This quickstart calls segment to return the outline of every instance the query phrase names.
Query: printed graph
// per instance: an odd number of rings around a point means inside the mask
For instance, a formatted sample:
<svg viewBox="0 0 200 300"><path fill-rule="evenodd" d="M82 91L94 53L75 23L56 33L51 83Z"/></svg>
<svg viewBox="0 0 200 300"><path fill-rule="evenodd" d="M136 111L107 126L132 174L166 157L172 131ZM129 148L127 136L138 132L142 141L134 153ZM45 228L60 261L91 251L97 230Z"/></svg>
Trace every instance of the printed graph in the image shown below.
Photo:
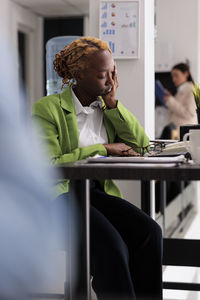
<svg viewBox="0 0 200 300"><path fill-rule="evenodd" d="M118 1L104 0L106 1L101 0L100 3L100 38L107 41L113 53L113 58L138 58L139 54L139 0Z"/></svg>

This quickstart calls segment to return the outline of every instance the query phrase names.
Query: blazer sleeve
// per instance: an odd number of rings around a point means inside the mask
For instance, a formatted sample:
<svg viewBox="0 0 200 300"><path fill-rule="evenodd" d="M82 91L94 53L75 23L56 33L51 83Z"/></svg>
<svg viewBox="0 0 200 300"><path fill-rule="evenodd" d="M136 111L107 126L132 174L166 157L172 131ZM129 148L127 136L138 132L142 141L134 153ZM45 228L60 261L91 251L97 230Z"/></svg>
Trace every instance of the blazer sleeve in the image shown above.
<svg viewBox="0 0 200 300"><path fill-rule="evenodd" d="M133 147L146 147L149 143L149 139L146 134L143 128L140 124L136 118L129 110L124 107L120 101L118 101L117 106L117 108L113 109L109 109L107 107L104 111L105 119L107 123L110 123L110 127L113 127L113 131L115 132L114 137L113 137L115 141L120 141L125 143Z"/></svg>
<svg viewBox="0 0 200 300"><path fill-rule="evenodd" d="M59 140L58 122L56 122L55 117L50 108L46 103L38 101L33 105L32 114L33 123L35 123L39 134L40 140L45 148L46 148L48 160L53 164L61 164L73 162L80 160L85 159L90 156L93 156L97 154L105 156L107 152L105 148L102 144L97 144L86 147L78 147L68 152L62 151Z"/></svg>

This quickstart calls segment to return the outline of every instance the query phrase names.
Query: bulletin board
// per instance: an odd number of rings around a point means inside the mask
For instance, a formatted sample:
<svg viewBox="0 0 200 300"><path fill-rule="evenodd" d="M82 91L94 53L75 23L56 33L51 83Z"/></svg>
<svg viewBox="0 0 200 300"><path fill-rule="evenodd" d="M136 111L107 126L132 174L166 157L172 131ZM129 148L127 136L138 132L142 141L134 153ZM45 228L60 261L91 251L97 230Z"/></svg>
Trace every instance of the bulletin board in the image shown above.
<svg viewBox="0 0 200 300"><path fill-rule="evenodd" d="M99 19L99 37L108 43L112 51L114 58L121 59L139 58L139 12L140 14L139 5L139 0L118 0L114 1L108 0L100 0Z"/></svg>

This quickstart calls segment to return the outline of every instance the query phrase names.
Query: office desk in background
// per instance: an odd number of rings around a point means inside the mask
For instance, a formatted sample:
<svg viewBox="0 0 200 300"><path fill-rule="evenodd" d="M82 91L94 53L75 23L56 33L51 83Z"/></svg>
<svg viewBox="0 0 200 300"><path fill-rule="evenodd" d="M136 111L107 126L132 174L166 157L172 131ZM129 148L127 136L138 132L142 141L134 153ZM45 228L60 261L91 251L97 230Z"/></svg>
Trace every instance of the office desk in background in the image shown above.
<svg viewBox="0 0 200 300"><path fill-rule="evenodd" d="M165 181L185 181L200 180L200 166L184 164L179 166L169 167L150 166L140 167L135 166L129 163L125 164L114 164L112 163L100 164L75 163L77 164L68 164L57 167L62 176L71 180L72 185L72 189L76 197L81 213L81 220L80 229L82 233L81 235L79 260L77 265L79 275L76 287L71 294L71 300L77 299L86 300L90 300L90 279L89 244L89 208L90 180L118 179L123 180L133 180L150 181L154 180ZM199 256L200 250L200 240L173 239L164 239L164 252L163 265L174 265L193 266L200 267L200 260ZM200 284L188 283L164 283L164 288L192 290L200 290Z"/></svg>

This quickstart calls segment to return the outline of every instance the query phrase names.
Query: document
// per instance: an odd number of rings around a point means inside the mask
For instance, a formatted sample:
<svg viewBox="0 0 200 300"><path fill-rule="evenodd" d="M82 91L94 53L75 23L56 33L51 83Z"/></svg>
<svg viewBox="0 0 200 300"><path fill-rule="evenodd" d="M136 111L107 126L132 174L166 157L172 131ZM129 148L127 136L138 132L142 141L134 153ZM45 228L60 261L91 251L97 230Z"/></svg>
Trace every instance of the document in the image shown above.
<svg viewBox="0 0 200 300"><path fill-rule="evenodd" d="M131 157L117 157L113 156L105 157L100 156L96 157L91 157L87 158L86 162L89 163L113 163L140 164L144 166L144 164L178 164L186 162L186 159L184 155L178 155L180 156L170 157L152 157L154 156L148 157L137 157L139 156Z"/></svg>
<svg viewBox="0 0 200 300"><path fill-rule="evenodd" d="M149 168L153 167L162 168L171 167L175 167L179 165L180 163L146 163L112 163L110 162L106 164L107 168L109 166L113 166L117 167L117 166L121 167L132 168L142 168L149 167ZM94 165L100 167L105 167L105 163L98 163L94 162L87 165ZM86 162L82 161L79 161L75 163L79 165L85 165Z"/></svg>
<svg viewBox="0 0 200 300"><path fill-rule="evenodd" d="M163 106L167 107L165 103L164 98L163 98L165 94L165 92L164 88L162 84L159 80L155 80L155 94L158 99Z"/></svg>
<svg viewBox="0 0 200 300"><path fill-rule="evenodd" d="M185 153L187 152L186 145L186 144L189 145L189 141L185 141L187 142L178 142L166 145L162 152L164 154L168 154L181 152L185 152Z"/></svg>

